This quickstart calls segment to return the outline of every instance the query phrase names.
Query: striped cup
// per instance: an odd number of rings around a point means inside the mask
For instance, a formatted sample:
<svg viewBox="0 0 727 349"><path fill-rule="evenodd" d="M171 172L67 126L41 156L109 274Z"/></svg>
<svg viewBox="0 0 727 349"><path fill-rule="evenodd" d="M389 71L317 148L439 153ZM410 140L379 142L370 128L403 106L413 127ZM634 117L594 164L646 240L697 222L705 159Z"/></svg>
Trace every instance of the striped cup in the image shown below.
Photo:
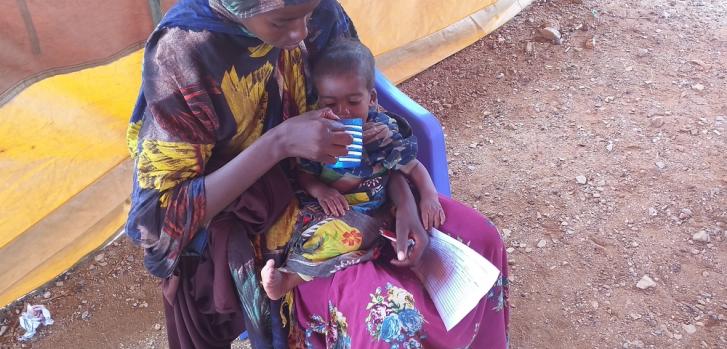
<svg viewBox="0 0 727 349"><path fill-rule="evenodd" d="M345 126L345 132L349 134L353 137L353 143L348 146L348 154L337 158L337 162L327 166L331 168L354 168L359 166L361 162L363 153L363 119L359 118L353 118L351 119L344 119L339 121Z"/></svg>

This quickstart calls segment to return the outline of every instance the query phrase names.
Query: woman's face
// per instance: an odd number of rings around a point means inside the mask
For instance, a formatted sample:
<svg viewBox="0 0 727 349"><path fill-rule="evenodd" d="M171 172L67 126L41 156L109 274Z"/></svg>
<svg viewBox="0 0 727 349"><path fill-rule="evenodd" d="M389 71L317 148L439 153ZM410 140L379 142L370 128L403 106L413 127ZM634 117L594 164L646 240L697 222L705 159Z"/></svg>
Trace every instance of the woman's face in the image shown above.
<svg viewBox="0 0 727 349"><path fill-rule="evenodd" d="M300 42L304 40L308 34L307 23L309 18L313 11L319 4L320 0L312 0L302 4L287 6L260 14L253 17L241 20L241 22L247 30L266 43L279 48L286 49L292 49L298 46Z"/></svg>

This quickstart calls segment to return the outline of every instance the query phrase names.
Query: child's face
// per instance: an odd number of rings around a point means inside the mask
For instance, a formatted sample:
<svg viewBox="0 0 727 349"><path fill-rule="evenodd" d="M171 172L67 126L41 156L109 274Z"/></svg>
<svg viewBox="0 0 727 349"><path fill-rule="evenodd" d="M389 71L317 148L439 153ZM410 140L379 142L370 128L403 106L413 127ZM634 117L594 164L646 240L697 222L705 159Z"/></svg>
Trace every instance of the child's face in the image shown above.
<svg viewBox="0 0 727 349"><path fill-rule="evenodd" d="M316 79L316 88L318 92L318 101L319 107L327 107L332 109L335 114L344 119L359 118L366 119L369 108L376 105L376 90L367 88L365 79L354 73L350 74L344 74L326 75Z"/></svg>

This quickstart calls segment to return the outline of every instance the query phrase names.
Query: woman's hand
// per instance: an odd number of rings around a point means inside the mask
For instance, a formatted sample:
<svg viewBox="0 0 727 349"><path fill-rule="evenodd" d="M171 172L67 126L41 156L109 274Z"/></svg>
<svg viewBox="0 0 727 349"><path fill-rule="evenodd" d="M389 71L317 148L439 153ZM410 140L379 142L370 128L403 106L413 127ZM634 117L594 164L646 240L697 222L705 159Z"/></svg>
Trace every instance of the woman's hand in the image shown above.
<svg viewBox="0 0 727 349"><path fill-rule="evenodd" d="M422 225L416 211L416 206L412 205L405 205L396 209L396 231L397 239L396 244L397 258L390 262L396 266L416 268L420 263L423 255L429 244L429 237L427 232ZM414 245L410 247L407 243L410 239L414 241ZM414 207L413 211L410 206Z"/></svg>
<svg viewBox="0 0 727 349"><path fill-rule="evenodd" d="M352 137L346 133L343 125L338 122L339 118L328 108L310 111L289 119L273 129L276 139L275 143L280 159L291 157L299 157L323 163L335 163L337 157L348 154L347 146L353 142Z"/></svg>
<svg viewBox="0 0 727 349"><path fill-rule="evenodd" d="M424 253L428 247L429 243L429 238L428 234L424 229L420 220L415 200L408 183L404 175L398 171L392 171L390 178L388 192L396 210L396 232L397 238L396 245L397 257L390 262L394 265L404 267L414 267L418 266ZM408 239L412 239L415 243L413 247L409 248L408 243Z"/></svg>

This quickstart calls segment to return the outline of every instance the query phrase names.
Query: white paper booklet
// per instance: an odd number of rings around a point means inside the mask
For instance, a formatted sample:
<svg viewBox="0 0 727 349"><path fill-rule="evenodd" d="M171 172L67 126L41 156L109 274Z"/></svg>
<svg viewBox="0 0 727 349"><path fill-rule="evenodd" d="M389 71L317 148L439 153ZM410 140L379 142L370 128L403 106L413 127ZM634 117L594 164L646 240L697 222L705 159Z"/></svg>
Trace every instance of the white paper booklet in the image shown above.
<svg viewBox="0 0 727 349"><path fill-rule="evenodd" d="M463 243L433 228L430 237L430 246L422 258L422 265L415 271L428 292L434 304L448 331L461 321L480 301L490 290L498 279L500 272L495 266L482 256Z"/></svg>

